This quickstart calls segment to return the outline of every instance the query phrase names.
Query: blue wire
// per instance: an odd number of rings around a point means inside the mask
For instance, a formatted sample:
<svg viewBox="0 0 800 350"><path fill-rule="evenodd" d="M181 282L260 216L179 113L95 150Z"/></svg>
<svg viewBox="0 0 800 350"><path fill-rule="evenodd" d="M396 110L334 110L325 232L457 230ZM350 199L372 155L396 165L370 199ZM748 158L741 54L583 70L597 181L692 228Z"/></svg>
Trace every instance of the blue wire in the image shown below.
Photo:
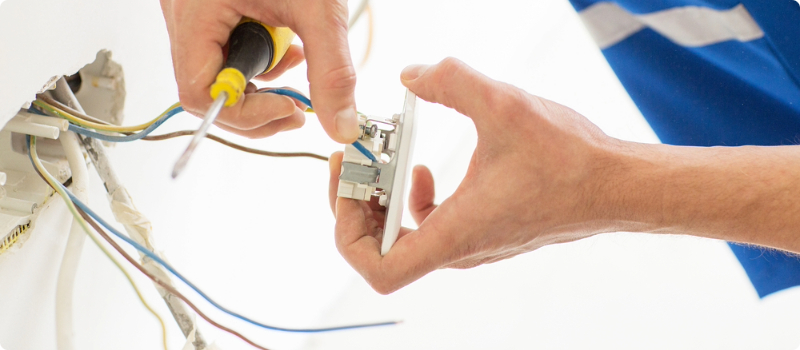
<svg viewBox="0 0 800 350"><path fill-rule="evenodd" d="M310 99L303 95L299 93L292 90L286 89L270 89L266 90L258 91L258 93L271 93L290 97L295 99L308 106L308 107L313 109L313 107Z"/></svg>
<svg viewBox="0 0 800 350"><path fill-rule="evenodd" d="M375 156L364 146L359 142L355 141L352 145L359 151L368 158L374 162L378 162Z"/></svg>
<svg viewBox="0 0 800 350"><path fill-rule="evenodd" d="M287 96L295 99L313 109L313 107L310 99L294 91L286 89L271 89L267 90L259 91L259 93L272 93ZM377 158L367 149L359 142L355 141L352 145L367 158L374 162L378 162Z"/></svg>
<svg viewBox="0 0 800 350"><path fill-rule="evenodd" d="M399 323L395 321L367 324L311 329L299 329L285 328L267 325L251 319L225 308L213 300L195 285L186 278L165 261L151 251L119 232L115 228L105 221L79 200L68 190L64 188L67 193L74 204L115 235L129 244L161 265L192 289L204 299L219 310L229 315L259 327L267 329L286 332L307 333L314 333L381 326L394 325Z"/></svg>
<svg viewBox="0 0 800 350"><path fill-rule="evenodd" d="M129 244L142 253L162 266L187 285L209 303L221 311L229 315L259 327L277 331L301 333L316 333L363 328L394 325L400 322L395 321L325 328L299 329L285 328L267 325L253 320L223 307L212 299L169 264L151 251L120 232L104 220L76 197L66 188L60 183L55 184L61 187L68 195L71 201L79 208L108 230L114 235ZM28 148L30 151L30 137L26 137ZM29 158L33 164L32 154L28 152Z"/></svg>
<svg viewBox="0 0 800 350"><path fill-rule="evenodd" d="M169 111L161 118L140 132L124 136L117 136L109 135L93 131L89 129L70 123L69 130L88 137L110 142L127 142L139 140L147 136L169 119L179 113L184 111L183 107L179 106Z"/></svg>
<svg viewBox="0 0 800 350"><path fill-rule="evenodd" d="M176 114L185 110L180 106L169 111L160 119L140 132L124 136L117 136L109 135L93 131L89 129L73 124L69 124L69 130L88 137L110 142L128 142L142 139L151 133L169 119ZM306 105L310 108L314 108L313 107L310 99L299 93L288 89L272 89L259 91L259 93L271 93L290 97L295 99ZM352 145L366 157L372 161L377 162L377 158L359 142L355 141Z"/></svg>

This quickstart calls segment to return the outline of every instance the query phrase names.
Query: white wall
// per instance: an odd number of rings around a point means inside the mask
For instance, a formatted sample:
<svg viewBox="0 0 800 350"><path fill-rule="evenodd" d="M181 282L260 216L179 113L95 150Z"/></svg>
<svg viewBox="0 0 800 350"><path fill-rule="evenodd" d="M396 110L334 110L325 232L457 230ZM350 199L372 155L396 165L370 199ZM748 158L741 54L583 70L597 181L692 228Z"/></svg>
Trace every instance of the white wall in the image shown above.
<svg viewBox="0 0 800 350"><path fill-rule="evenodd" d="M188 140L118 145L112 152L113 162L139 207L155 224L157 243L176 267L225 305L262 321L285 326L317 326L401 318L403 326L311 336L262 331L204 309L273 349L400 348L660 348L793 349L800 340L795 330L800 324L800 297L796 288L759 301L736 261L723 242L667 236L606 235L576 243L549 247L512 260L467 271L439 271L388 297L373 293L335 251L332 234L333 221L327 202L327 164L312 160L271 159L242 154L206 141L180 181L169 180L170 168ZM402 109L403 89L398 80L400 70L410 63L433 63L447 56L457 57L487 74L578 110L615 137L646 142L657 141L564 0L518 1L407 1L375 1L376 33L373 57L360 73L357 97L359 110L375 115L390 115ZM98 49L109 48L125 70L127 84L126 125L148 120L177 99L163 18L156 1L5 0L0 7L0 49L14 55L0 55L0 121L4 121L52 75L72 73L93 59ZM159 347L158 326L140 305L120 274L87 242L77 282L76 332L79 349L138 349ZM439 200L453 192L464 173L476 136L469 120L439 106L422 104L414 163L428 164L435 176ZM342 147L329 141L312 115L306 127L263 140L251 141L225 136L258 148L280 151L311 151L326 155ZM50 334L53 327L44 312L33 314L22 325L0 311L0 345L9 350L42 348L22 331ZM23 295L19 302L33 309L54 296L53 287L44 282L38 290L27 286L50 276L35 271L13 276L20 283L6 284L4 262L0 258L0 295ZM201 330L225 349L248 349L247 345L201 322ZM302 65L273 84L307 90ZM54 269L53 263L39 261L31 243L16 253L43 272ZM91 206L109 219L102 187L96 180L92 188ZM350 35L355 58L361 57L365 39L363 23ZM199 121L186 115L166 123L164 131L195 127ZM145 279L136 279L164 317L169 314ZM170 345L176 349L183 343L177 328L170 323ZM44 238L66 229L35 233ZM442 133L459 142L443 143Z"/></svg>

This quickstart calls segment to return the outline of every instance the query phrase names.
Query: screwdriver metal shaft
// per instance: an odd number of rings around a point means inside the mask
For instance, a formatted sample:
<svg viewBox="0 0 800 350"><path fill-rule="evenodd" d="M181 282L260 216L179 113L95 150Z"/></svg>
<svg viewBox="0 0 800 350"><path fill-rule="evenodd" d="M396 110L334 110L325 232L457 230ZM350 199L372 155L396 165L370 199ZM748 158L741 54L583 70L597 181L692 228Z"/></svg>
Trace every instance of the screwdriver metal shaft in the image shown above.
<svg viewBox="0 0 800 350"><path fill-rule="evenodd" d="M222 91L213 102L205 115L202 123L198 129L194 134L189 144L184 152L175 164L172 173L172 178L174 179L183 171L196 148L205 137L210 127L214 122L220 113L228 98L228 94L226 92Z"/></svg>

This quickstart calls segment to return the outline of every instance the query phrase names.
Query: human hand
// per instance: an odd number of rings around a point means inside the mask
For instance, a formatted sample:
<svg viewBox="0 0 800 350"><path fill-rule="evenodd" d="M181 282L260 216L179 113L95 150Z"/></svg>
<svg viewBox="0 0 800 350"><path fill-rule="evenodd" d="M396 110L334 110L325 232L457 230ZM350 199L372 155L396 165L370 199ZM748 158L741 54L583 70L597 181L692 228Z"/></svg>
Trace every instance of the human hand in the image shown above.
<svg viewBox="0 0 800 350"><path fill-rule="evenodd" d="M455 59L449 58L434 66L409 66L401 74L402 83L424 100L445 105L472 119L477 129L478 141L467 174L454 194L438 206L434 204L434 185L431 172L422 165L413 169L409 203L410 213L420 227L415 231L402 227L398 240L386 256L380 256L384 210L374 201L369 203L336 196L343 153L335 153L330 160L330 201L336 217L335 237L338 250L346 260L379 293L388 294L439 268L468 268L501 260L551 244L573 241L612 229L597 210L600 198L595 196L608 184L603 182L614 148L620 145L578 113L566 107L529 94L513 86L492 80Z"/></svg>
<svg viewBox="0 0 800 350"><path fill-rule="evenodd" d="M185 109L195 115L202 115L211 104L210 87L223 65L223 48L227 43L230 33L243 17L252 18L272 26L291 28L303 41L305 47L292 46L278 65L271 71L258 78L264 80L273 79L308 58L308 76L315 110L324 129L336 142L351 143L357 138L358 129L354 97L355 71L351 62L347 38L347 24L348 14L346 0L279 0L269 1L247 0L160 0L170 38L173 61L180 99ZM223 109L216 124L222 128L251 138L268 137L280 131L301 127L305 120L302 104L288 97L272 94L254 94L256 86L249 84L245 95L239 104Z"/></svg>

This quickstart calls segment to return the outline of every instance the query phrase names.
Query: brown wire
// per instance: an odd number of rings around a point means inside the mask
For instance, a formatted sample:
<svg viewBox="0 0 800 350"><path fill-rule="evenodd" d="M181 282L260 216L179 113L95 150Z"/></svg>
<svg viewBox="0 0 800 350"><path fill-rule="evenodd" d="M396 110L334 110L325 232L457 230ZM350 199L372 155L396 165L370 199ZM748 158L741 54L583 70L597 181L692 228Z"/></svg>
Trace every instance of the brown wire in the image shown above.
<svg viewBox="0 0 800 350"><path fill-rule="evenodd" d="M99 227L95 220L86 213L79 207L75 207L80 214L96 231L104 239L131 264L137 269L154 282L184 302L202 318L214 326L237 337L256 348L263 350L271 350L258 344L239 333L218 323L206 315L186 297L170 285L162 281L148 271L140 264L129 255L112 239L108 235L103 229ZM51 187L50 183L46 181L43 175L34 167L35 172Z"/></svg>
<svg viewBox="0 0 800 350"><path fill-rule="evenodd" d="M226 140L218 136L211 134L207 134L206 137L221 144L237 150L253 154L274 157L307 157L324 161L328 161L328 157L312 153L302 152L293 152L289 153L279 152L274 152L255 149L243 146ZM160 141L185 136L193 135L196 132L192 130L183 130L160 135L152 135L142 138L142 140L153 141Z"/></svg>
<svg viewBox="0 0 800 350"><path fill-rule="evenodd" d="M162 281L148 271L140 264L129 255L98 225L94 219L78 207L75 207L81 215L96 231L104 239L131 264L155 283L183 301L202 318L212 325L237 337L256 348L263 350L270 350L258 344L239 333L216 322L206 315L186 297L170 285Z"/></svg>
<svg viewBox="0 0 800 350"><path fill-rule="evenodd" d="M108 122L85 114L80 112L75 109L60 102L54 99L47 94L40 94L36 97L47 103L71 114L77 117L93 122L106 125L113 125Z"/></svg>
<svg viewBox="0 0 800 350"><path fill-rule="evenodd" d="M312 153L304 152L274 152L255 149L243 146L224 139L218 136L211 134L207 134L206 137L214 141L234 149L245 152L258 155L274 157L282 157L286 158L293 157L305 157L322 160L328 162L328 157ZM107 125L111 125L111 123L89 116L59 102L43 93L37 96L46 102L70 113L78 117L98 123ZM189 130L183 130L160 135L152 135L142 138L142 140L153 141L160 141L185 136L193 135L195 131ZM129 135L134 133L125 132L121 134Z"/></svg>

